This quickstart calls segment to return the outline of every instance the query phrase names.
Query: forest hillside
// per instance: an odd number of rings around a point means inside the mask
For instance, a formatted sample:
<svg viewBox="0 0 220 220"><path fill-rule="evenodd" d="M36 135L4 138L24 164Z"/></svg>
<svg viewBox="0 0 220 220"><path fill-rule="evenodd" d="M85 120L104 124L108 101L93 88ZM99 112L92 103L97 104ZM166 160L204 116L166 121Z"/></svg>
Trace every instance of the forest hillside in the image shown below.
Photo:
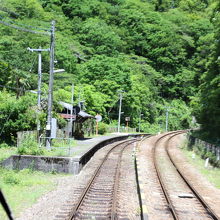
<svg viewBox="0 0 220 220"><path fill-rule="evenodd" d="M125 117L131 117L130 126L137 129L141 114L141 130L147 132L157 132L165 129L166 110L169 110L169 130L190 128L200 125L200 137L219 143L220 119L220 6L219 0L0 0L0 134L1 142L14 142L17 131L36 129L36 112L37 96L30 91L37 91L37 52L31 52L26 48L50 48L50 37L51 21L55 20L55 69L65 69L64 73L55 73L54 90L54 116L58 118L60 127L64 122L57 114L60 108L59 101L71 102L71 86L74 84L74 104L84 100L85 111L93 115L101 114L105 123L115 125L117 121L118 113L119 91L123 90L122 119L122 124L125 124ZM43 83L42 88L42 103L41 123L46 124L47 101L49 70L49 52L42 52Z"/></svg>

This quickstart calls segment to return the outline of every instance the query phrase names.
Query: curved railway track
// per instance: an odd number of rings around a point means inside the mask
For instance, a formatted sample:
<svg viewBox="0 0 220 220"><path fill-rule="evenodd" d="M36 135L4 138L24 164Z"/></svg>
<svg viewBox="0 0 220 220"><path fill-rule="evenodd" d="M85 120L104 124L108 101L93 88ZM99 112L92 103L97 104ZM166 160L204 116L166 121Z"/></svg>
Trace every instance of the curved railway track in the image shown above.
<svg viewBox="0 0 220 220"><path fill-rule="evenodd" d="M151 211L151 215L150 219L164 220L173 219L177 220L200 219L206 220L210 219L219 220L219 218L205 201L190 183L190 179L187 179L181 172L182 167L178 167L172 157L170 146L174 137L186 131L177 131L158 136L152 137L151 144L148 153L148 169L144 164L140 166L149 173L146 182L149 188L145 195L148 199L148 206ZM129 216L124 206L128 206L132 199L127 199L128 193L130 189L127 188L128 176L123 173L128 167L128 162L124 154L131 155L133 144L139 140L133 139L118 143L103 149L105 156L96 161L96 165L94 168L94 174L89 175L89 180L87 184L78 189L76 198L73 203L68 205L68 211L64 213L65 217L61 214L59 219L71 220L86 219L109 219L113 220L120 219L140 219L135 217ZM143 177L140 185L144 186ZM140 197L139 204L144 204ZM122 155L125 160L122 162ZM135 207L139 205L137 201ZM142 205L140 210L144 210ZM136 181L131 178L130 181ZM133 192L136 190L134 186ZM142 212L142 217L144 216Z"/></svg>
<svg viewBox="0 0 220 220"><path fill-rule="evenodd" d="M167 207L171 214L172 218L176 220L189 219L211 219L218 220L220 219L206 202L199 194L193 186L191 185L189 180L182 173L180 168L176 165L174 160L173 160L169 149L170 141L177 135L184 133L186 131L179 131L166 134L156 140L155 145L153 149L153 160L158 179L165 199L167 204Z"/></svg>
<svg viewBox="0 0 220 220"><path fill-rule="evenodd" d="M132 139L120 143L116 145L111 148L103 159L103 160L97 168L86 186L80 196L77 202L69 213L66 219L70 220L77 219L118 219L120 212L117 208L117 199L120 177L121 158L125 149L138 140Z"/></svg>

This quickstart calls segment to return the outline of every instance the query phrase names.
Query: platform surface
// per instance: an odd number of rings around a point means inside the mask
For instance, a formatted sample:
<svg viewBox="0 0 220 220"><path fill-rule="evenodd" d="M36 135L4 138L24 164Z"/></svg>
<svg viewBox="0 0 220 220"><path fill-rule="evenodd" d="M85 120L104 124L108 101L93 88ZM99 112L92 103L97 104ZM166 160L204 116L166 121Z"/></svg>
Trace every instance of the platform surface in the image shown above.
<svg viewBox="0 0 220 220"><path fill-rule="evenodd" d="M112 134L104 136L99 136L92 138L86 138L82 140L76 140L76 146L72 147L71 148L71 154L74 154L74 157L81 156L87 152L91 149L96 145L102 141L108 140L109 139L113 137L123 136L127 136L129 134L125 133L112 133Z"/></svg>

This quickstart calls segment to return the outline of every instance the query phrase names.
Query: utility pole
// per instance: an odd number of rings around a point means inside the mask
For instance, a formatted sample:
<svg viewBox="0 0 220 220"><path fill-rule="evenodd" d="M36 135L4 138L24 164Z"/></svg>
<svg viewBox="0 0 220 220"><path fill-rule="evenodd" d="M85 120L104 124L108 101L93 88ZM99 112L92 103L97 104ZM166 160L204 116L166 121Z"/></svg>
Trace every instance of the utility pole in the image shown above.
<svg viewBox="0 0 220 220"><path fill-rule="evenodd" d="M55 21L52 21L51 32L51 36L50 53L50 75L49 82L48 99L48 113L47 117L46 134L46 148L49 149L51 148L51 133L52 115L52 111L53 93L53 89L54 71L54 57L55 39Z"/></svg>
<svg viewBox="0 0 220 220"><path fill-rule="evenodd" d="M139 124L139 130L138 128L140 134L140 127L141 121L141 117L143 114L142 115L140 111Z"/></svg>
<svg viewBox="0 0 220 220"><path fill-rule="evenodd" d="M121 113L122 99L122 95L123 91L120 90L119 92L118 90L120 98L118 99L120 99L119 108L118 122L118 133L120 133L120 127Z"/></svg>
<svg viewBox="0 0 220 220"><path fill-rule="evenodd" d="M71 124L70 129L71 129L69 133L69 137L72 137L73 121L73 106L74 92L74 84L72 84L72 88L71 103L72 107L71 110L71 116L70 120Z"/></svg>
<svg viewBox="0 0 220 220"><path fill-rule="evenodd" d="M40 134L40 126L41 128L40 124L39 115L41 108L41 90L42 74L42 59L41 52L47 52L51 50L49 49L41 49L41 47L40 47L37 49L33 49L28 47L27 50L28 50L32 52L38 52L38 90L37 92L38 96L37 107L38 105L37 114L37 139L39 143L41 141L39 140Z"/></svg>
<svg viewBox="0 0 220 220"><path fill-rule="evenodd" d="M171 107L166 107L166 133L168 130L168 126L169 112L169 108Z"/></svg>

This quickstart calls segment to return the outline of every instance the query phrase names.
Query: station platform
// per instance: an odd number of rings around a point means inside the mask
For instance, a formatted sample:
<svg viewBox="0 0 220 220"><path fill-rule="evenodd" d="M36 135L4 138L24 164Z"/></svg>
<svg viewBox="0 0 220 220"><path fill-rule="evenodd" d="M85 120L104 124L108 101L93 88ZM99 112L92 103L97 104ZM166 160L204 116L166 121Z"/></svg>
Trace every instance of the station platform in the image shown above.
<svg viewBox="0 0 220 220"><path fill-rule="evenodd" d="M115 133L110 135L104 136L100 136L76 141L76 145L69 147L69 156L46 156L24 155L13 155L7 159L2 162L1 165L10 169L17 169L19 170L29 168L31 167L32 169L39 170L45 172L50 172L67 173L76 175L80 172L83 167L90 159L95 153L99 149L108 144L112 143L116 141L124 140L131 136L135 136L135 135L123 133Z"/></svg>
<svg viewBox="0 0 220 220"><path fill-rule="evenodd" d="M74 154L74 157L80 157L85 154L90 150L93 148L101 142L106 141L113 138L118 137L124 136L128 136L130 134L124 133L112 133L112 134L104 136L99 136L91 138L86 138L82 140L76 140L76 146L72 147L71 150L71 154Z"/></svg>

